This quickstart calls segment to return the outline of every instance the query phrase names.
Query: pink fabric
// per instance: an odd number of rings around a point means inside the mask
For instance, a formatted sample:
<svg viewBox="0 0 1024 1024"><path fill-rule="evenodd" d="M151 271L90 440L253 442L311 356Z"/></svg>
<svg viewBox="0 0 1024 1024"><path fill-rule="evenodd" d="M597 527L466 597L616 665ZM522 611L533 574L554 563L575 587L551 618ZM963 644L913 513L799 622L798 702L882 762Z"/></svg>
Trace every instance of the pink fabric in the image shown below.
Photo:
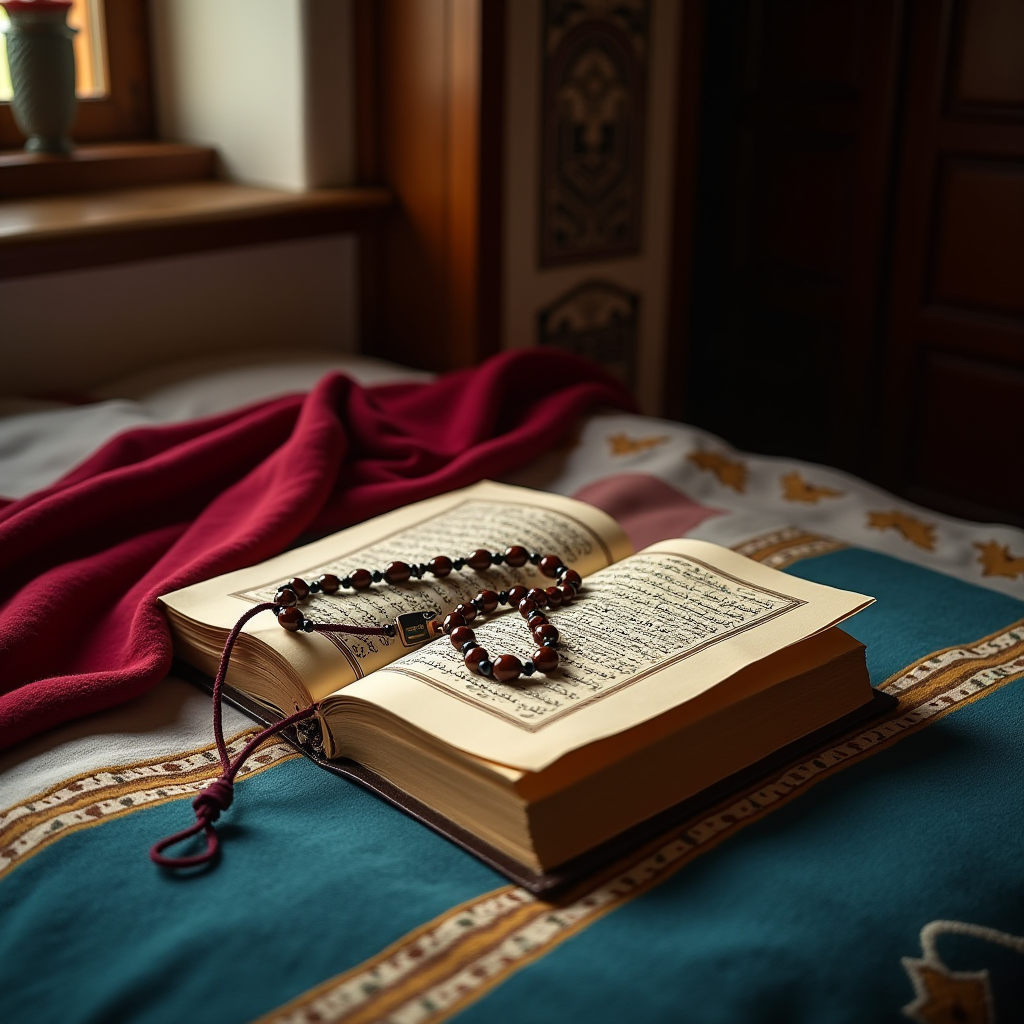
<svg viewBox="0 0 1024 1024"><path fill-rule="evenodd" d="M399 384L366 389L338 373L326 376L308 396L291 396L203 420L124 432L54 485L0 509L0 749L57 724L118 704L148 689L167 673L172 655L168 629L155 599L161 594L270 557L304 534L338 529L408 503L504 473L538 455L561 438L584 412L598 405L633 407L626 391L597 368L565 353L524 351L502 354L473 370L460 371L429 384Z"/></svg>
<svg viewBox="0 0 1024 1024"><path fill-rule="evenodd" d="M639 550L660 540L684 536L702 522L713 516L723 514L722 510L700 504L675 489L660 479L648 474L632 473L604 478L582 488L572 496L602 509L618 521L627 534L635 550Z"/></svg>

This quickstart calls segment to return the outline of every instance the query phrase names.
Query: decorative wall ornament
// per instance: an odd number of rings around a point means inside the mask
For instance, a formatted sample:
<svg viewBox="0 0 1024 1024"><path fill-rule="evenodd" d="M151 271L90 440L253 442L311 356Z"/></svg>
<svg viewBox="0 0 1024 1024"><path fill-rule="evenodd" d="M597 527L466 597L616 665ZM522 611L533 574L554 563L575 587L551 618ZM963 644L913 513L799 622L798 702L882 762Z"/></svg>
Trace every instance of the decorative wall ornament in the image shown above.
<svg viewBox="0 0 1024 1024"><path fill-rule="evenodd" d="M538 340L540 344L556 346L593 359L630 386L634 385L638 327L639 295L610 282L594 280L581 283L538 313Z"/></svg>
<svg viewBox="0 0 1024 1024"><path fill-rule="evenodd" d="M649 0L545 0L543 29L542 164L540 199L540 264L547 266L636 253L640 248L646 82L648 53Z"/></svg>

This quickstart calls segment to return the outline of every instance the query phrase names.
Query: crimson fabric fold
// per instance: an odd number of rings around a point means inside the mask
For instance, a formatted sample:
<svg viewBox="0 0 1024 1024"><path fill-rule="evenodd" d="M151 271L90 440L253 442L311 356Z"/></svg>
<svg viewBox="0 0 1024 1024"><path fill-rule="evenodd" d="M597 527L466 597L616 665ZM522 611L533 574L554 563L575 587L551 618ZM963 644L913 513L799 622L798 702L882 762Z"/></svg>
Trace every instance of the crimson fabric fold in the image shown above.
<svg viewBox="0 0 1024 1024"><path fill-rule="evenodd" d="M600 406L634 408L628 392L599 368L566 352L526 350L500 354L475 369L455 372L428 384L397 384L364 388L342 374L326 375L308 395L289 396L201 420L124 432L52 486L0 508L0 749L54 726L118 704L154 686L171 667L171 640L156 598L163 593L272 557L301 536L336 530L401 506L510 471L555 445L585 412Z"/></svg>

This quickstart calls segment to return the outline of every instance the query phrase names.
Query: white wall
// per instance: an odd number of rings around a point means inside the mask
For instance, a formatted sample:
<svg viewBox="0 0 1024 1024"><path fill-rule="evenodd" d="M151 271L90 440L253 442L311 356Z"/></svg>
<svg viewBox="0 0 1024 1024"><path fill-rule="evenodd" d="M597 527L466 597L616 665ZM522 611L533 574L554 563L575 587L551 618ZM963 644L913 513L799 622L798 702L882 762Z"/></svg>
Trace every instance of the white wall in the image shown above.
<svg viewBox="0 0 1024 1024"><path fill-rule="evenodd" d="M159 127L162 138L217 147L225 176L232 180L289 189L350 184L354 178L353 140L354 92L350 0L150 0Z"/></svg>
<svg viewBox="0 0 1024 1024"><path fill-rule="evenodd" d="M351 352L357 347L357 249L354 237L336 236L0 281L0 395L83 390L142 367L198 355L277 346ZM164 136L217 146L228 175L240 181L291 189L350 183L354 176L354 106L350 0L151 0L159 114Z"/></svg>
<svg viewBox="0 0 1024 1024"><path fill-rule="evenodd" d="M308 187L349 185L356 182L354 43L352 0L305 0L303 5L305 89L304 115L305 137L306 183Z"/></svg>
<svg viewBox="0 0 1024 1024"><path fill-rule="evenodd" d="M275 348L284 354L296 350L355 351L357 314L351 282L355 278L356 246L353 237L330 236L57 274L0 281L0 322L4 342L0 394L35 394L87 390L106 381L148 367L216 353Z"/></svg>

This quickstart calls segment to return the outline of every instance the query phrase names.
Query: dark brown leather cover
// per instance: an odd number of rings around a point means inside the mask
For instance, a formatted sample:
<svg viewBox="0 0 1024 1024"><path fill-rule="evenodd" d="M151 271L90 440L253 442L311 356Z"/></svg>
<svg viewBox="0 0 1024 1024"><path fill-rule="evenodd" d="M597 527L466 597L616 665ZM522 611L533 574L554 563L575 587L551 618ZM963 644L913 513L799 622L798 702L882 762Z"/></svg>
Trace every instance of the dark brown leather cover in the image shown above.
<svg viewBox="0 0 1024 1024"><path fill-rule="evenodd" d="M548 900L563 897L574 887L601 874L629 852L661 839L669 831L763 776L768 775L897 705L896 698L874 689L872 700L854 711L780 749L774 753L595 847L586 853L550 871L538 873L515 860L389 782L385 778L350 759L329 760L313 752L292 727L281 732L281 737L319 766L363 787L470 853L514 883ZM224 700L264 726L272 724L281 717L231 687L225 687ZM174 666L175 673L210 691L213 680L187 664L176 660Z"/></svg>

